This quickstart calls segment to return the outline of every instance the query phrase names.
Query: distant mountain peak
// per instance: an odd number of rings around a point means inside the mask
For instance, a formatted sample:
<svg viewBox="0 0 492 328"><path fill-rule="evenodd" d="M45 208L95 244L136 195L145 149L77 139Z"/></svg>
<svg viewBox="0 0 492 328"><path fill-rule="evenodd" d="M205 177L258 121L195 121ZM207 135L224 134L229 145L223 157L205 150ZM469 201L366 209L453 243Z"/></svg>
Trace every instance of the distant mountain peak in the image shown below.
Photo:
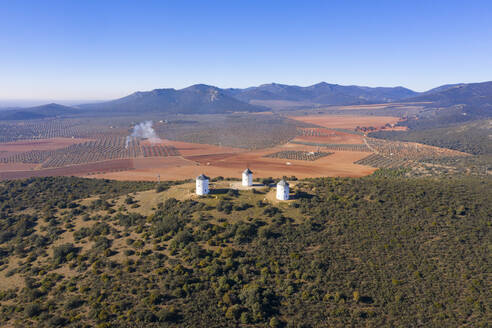
<svg viewBox="0 0 492 328"><path fill-rule="evenodd" d="M188 87L179 90L195 90L206 91L211 89L218 90L220 89L217 87L205 84L195 84Z"/></svg>
<svg viewBox="0 0 492 328"><path fill-rule="evenodd" d="M330 86L330 84L326 82L322 81L322 82L317 83L311 86L314 87L323 87Z"/></svg>
<svg viewBox="0 0 492 328"><path fill-rule="evenodd" d="M26 108L24 109L33 111L46 110L69 110L74 108L72 107L63 105L55 103L50 103L48 104L37 106Z"/></svg>

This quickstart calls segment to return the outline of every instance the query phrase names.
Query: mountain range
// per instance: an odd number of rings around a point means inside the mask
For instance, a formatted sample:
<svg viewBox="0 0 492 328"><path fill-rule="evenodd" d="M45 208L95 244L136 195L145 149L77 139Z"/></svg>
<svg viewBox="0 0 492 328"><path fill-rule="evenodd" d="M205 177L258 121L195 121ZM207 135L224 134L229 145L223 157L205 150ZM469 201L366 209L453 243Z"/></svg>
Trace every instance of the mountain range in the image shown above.
<svg viewBox="0 0 492 328"><path fill-rule="evenodd" d="M488 82L478 83L461 84L447 85L436 88L417 96L407 99L413 101L429 101L440 105L441 106L449 106L457 104L464 104L474 106L492 105L492 81Z"/></svg>
<svg viewBox="0 0 492 328"><path fill-rule="evenodd" d="M180 90L172 89L157 89L146 92L136 92L128 96L118 99L101 103L81 105L80 108L87 110L94 110L131 113L152 112L157 112L171 114L217 114L229 112L255 112L268 110L266 108L250 104L235 98L222 89L212 86L202 84L198 84Z"/></svg>
<svg viewBox="0 0 492 328"><path fill-rule="evenodd" d="M463 105L469 111L475 112L489 117L492 105L492 82L444 85L425 92L419 93L403 87L379 87L345 86L322 82L311 86L305 87L273 83L242 89L229 88L229 90L203 84L198 84L182 89L157 89L145 92L137 92L119 99L97 103L83 104L76 106L66 106L55 104L1 111L0 120L21 120L63 116L71 116L83 113L105 115L155 113L170 114L220 114L232 112L257 112L270 110L267 102L282 101L303 104L305 108L332 105L345 105L400 102L425 102L429 107Z"/></svg>
<svg viewBox="0 0 492 328"><path fill-rule="evenodd" d="M228 93L236 98L245 102L251 102L257 100L279 100L309 102L314 104L329 105L348 105L387 102L397 101L406 98L418 95L418 93L409 89L402 87L381 87L345 86L334 84L330 84L322 82L311 86L304 87L272 83L244 89L225 89Z"/></svg>

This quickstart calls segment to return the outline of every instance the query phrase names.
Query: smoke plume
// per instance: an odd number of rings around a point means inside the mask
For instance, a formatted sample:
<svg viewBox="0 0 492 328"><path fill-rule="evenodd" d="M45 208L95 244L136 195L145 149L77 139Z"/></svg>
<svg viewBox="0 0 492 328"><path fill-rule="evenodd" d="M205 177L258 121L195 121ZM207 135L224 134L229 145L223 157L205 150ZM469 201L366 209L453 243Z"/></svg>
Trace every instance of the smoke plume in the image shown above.
<svg viewBox="0 0 492 328"><path fill-rule="evenodd" d="M144 121L134 126L133 131L131 135L126 137L125 148L128 148L128 145L132 138L132 137L137 138L143 138L147 139L152 143L160 142L161 140L157 135L152 127L153 123L152 121Z"/></svg>

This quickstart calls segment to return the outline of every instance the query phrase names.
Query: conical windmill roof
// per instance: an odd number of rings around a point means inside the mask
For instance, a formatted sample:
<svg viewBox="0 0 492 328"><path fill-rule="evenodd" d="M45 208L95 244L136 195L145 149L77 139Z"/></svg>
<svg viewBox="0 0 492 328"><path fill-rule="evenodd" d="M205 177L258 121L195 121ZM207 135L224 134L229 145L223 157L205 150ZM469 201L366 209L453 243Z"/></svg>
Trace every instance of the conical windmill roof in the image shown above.
<svg viewBox="0 0 492 328"><path fill-rule="evenodd" d="M209 177L208 177L203 174L200 175L195 179L200 180L209 180Z"/></svg>
<svg viewBox="0 0 492 328"><path fill-rule="evenodd" d="M289 184L283 179L277 183L277 186L289 186Z"/></svg>

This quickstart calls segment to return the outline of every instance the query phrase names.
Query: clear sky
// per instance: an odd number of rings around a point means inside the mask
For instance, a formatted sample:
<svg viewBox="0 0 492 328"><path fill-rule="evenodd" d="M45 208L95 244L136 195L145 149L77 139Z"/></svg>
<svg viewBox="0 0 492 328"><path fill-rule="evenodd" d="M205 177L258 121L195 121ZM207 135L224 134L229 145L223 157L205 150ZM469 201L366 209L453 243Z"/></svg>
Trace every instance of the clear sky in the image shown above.
<svg viewBox="0 0 492 328"><path fill-rule="evenodd" d="M244 87L273 82L302 85L308 85L323 81L331 83L376 86L402 86L421 91L446 83L492 81L492 1L417 0L359 1L256 1L252 0L202 1L102 1L0 0L0 99L106 99L120 97L135 91L169 87L180 88L199 82L224 87Z"/></svg>

